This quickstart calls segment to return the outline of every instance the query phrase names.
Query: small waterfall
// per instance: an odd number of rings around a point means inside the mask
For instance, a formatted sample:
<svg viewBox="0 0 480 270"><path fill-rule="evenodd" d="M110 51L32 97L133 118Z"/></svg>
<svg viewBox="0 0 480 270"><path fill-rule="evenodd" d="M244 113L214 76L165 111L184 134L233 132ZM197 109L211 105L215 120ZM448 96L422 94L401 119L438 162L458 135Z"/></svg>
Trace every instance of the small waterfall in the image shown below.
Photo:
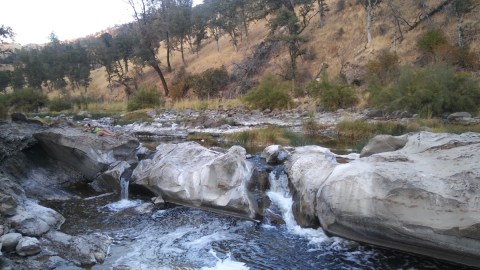
<svg viewBox="0 0 480 270"><path fill-rule="evenodd" d="M269 175L270 189L267 193L267 195L271 200L273 207L278 208L278 211L280 211L287 228L287 230L296 235L304 237L310 240L310 244L319 244L328 239L328 238L321 229L301 228L295 220L292 210L293 200L288 184L288 178L282 167L281 169L273 170Z"/></svg>
<svg viewBox="0 0 480 270"><path fill-rule="evenodd" d="M128 200L129 192L129 179L128 179L122 175L120 178L120 199L123 200Z"/></svg>

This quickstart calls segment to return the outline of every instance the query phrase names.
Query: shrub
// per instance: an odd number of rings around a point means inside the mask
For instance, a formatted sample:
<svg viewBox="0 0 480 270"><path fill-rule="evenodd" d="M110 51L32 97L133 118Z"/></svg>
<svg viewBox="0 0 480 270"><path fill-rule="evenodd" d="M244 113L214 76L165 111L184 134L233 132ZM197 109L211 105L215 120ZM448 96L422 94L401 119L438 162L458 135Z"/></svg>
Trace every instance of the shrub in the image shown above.
<svg viewBox="0 0 480 270"><path fill-rule="evenodd" d="M276 108L281 109L288 108L293 102L291 98L288 94L288 87L286 84L279 82L279 80L272 75L268 75L263 78L258 86L247 93L243 99L246 104L252 108L257 109L270 109L272 110Z"/></svg>
<svg viewBox="0 0 480 270"><path fill-rule="evenodd" d="M193 75L188 77L187 81L188 85L192 88L197 97L201 99L216 97L221 90L229 83L229 76L226 69L223 65L221 68L211 68L199 74Z"/></svg>
<svg viewBox="0 0 480 270"><path fill-rule="evenodd" d="M49 101L49 105L48 106L50 111L60 112L61 111L67 110L71 110L73 106L72 107L72 102L69 98L65 98L57 97Z"/></svg>
<svg viewBox="0 0 480 270"><path fill-rule="evenodd" d="M78 109L88 109L88 105L92 102L92 99L82 94L82 95L72 98L71 101L73 104L73 105L77 106Z"/></svg>
<svg viewBox="0 0 480 270"><path fill-rule="evenodd" d="M130 111L142 109L155 107L161 105L161 99L158 91L156 87L147 87L145 88L140 88L140 90L136 93L134 95L128 102L127 106L127 110Z"/></svg>
<svg viewBox="0 0 480 270"><path fill-rule="evenodd" d="M319 81L315 80L310 82L307 86L307 92L314 97L320 98L320 102L323 108L327 110L332 111L342 108L346 108L350 107L354 105L358 102L358 99L353 88L346 84L330 82L326 73L324 73Z"/></svg>
<svg viewBox="0 0 480 270"><path fill-rule="evenodd" d="M40 90L36 90L28 88L16 90L8 95L8 102L11 107L15 110L23 112L37 112L39 108L44 107L48 102L48 97L42 94Z"/></svg>
<svg viewBox="0 0 480 270"><path fill-rule="evenodd" d="M433 61L436 61L436 51L442 46L448 44L447 38L446 37L443 31L439 29L433 29L428 31L423 35L421 36L417 42L417 46L420 50L422 52L427 56L433 57Z"/></svg>
<svg viewBox="0 0 480 270"><path fill-rule="evenodd" d="M369 61L367 65L368 71L368 76L370 80L374 80L379 79L380 83L385 84L398 76L399 68L399 59L397 55L387 50L382 50L375 60Z"/></svg>
<svg viewBox="0 0 480 270"><path fill-rule="evenodd" d="M480 99L480 86L479 82L467 74L461 73L457 73L450 67L443 65L435 65L416 70L407 68L402 71L397 81L388 87L382 87L378 86L369 88L370 94L369 102L375 107L387 108L391 110L406 110L413 113L419 113L423 116L440 116L445 112L466 111L476 113Z"/></svg>

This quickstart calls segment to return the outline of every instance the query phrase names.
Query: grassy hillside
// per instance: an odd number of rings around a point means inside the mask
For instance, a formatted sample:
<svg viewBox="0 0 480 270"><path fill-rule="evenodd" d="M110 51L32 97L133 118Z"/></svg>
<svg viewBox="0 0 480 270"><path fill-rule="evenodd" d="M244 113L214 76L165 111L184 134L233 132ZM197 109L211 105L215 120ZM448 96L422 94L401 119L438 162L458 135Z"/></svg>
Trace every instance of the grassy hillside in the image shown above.
<svg viewBox="0 0 480 270"><path fill-rule="evenodd" d="M322 29L318 25L318 17L313 18L303 35L308 38L308 42L302 46L309 52L299 59L299 82L307 82L315 77L323 67L329 66L326 70L331 78L339 76L343 68L348 67L358 68L363 67L381 51L385 49L396 52L402 65L417 65L421 56L416 45L418 37L433 27L441 28L445 33L450 44L456 44L456 22L454 16L447 16L448 12L442 10L421 23L414 30L407 31L407 24L402 25L404 40L394 42L395 28L387 1L383 1L374 11L372 32L373 42L367 45L366 22L365 9L354 1L345 1L345 6L340 8L337 0L326 0L329 8L326 19L326 24ZM254 22L250 24L248 40L244 37L237 52L234 47L229 41L229 37L225 35L220 39L218 52L216 42L212 39L206 40L198 55L187 49L186 58L186 71L190 74L199 73L209 68L224 66L230 71L245 58L252 55L255 47L267 38L269 32L266 19ZM125 100L125 95L120 86L113 89L108 89L104 70L100 69L91 72L92 82L86 94L96 100L113 100L118 101ZM479 4L470 12L464 16L462 21L469 46L478 59L480 53L480 20L478 16L480 12L480 0L474 0ZM264 65L261 71L252 78L256 80L267 74L283 75L285 71L284 64L288 59L288 52L283 44ZM407 21L413 22L418 18L418 1L408 0L403 2L402 6L399 10ZM183 64L179 52L174 52L171 60L173 72L165 72L166 80L170 84L176 73ZM160 81L152 69L145 68L141 79L142 83L151 85L155 84L161 89ZM430 0L426 3L431 7L440 5L444 0ZM166 50L162 48L158 54L165 65Z"/></svg>

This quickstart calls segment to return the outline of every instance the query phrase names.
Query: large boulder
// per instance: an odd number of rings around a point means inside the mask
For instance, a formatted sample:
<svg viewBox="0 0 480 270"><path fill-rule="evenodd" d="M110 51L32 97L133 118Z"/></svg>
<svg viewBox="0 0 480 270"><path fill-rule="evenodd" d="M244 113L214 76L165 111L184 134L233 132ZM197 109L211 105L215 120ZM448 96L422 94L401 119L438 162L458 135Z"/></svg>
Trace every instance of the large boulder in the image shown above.
<svg viewBox="0 0 480 270"><path fill-rule="evenodd" d="M407 143L401 150L386 152L359 159L347 164L339 164L321 187L317 195L317 213L322 226L327 232L354 240L439 258L473 266L480 267L480 133L467 133L459 135L422 133L409 134Z"/></svg>
<svg viewBox="0 0 480 270"><path fill-rule="evenodd" d="M0 163L6 158L14 155L23 150L32 146L36 144L37 142L33 135L35 132L39 132L42 128L41 126L33 124L21 123L0 123Z"/></svg>
<svg viewBox="0 0 480 270"><path fill-rule="evenodd" d="M289 154L282 146L278 145L270 145L263 150L261 154L261 157L265 159L268 164L281 164L286 161L289 155Z"/></svg>
<svg viewBox="0 0 480 270"><path fill-rule="evenodd" d="M152 160L142 160L134 171L132 177L133 183L146 187L154 193L163 197L166 201L204 208L251 218L255 218L257 213L257 205L246 187L253 173L253 164L246 160L246 152L244 148L237 146L233 146L225 153L215 152L193 142L176 144L164 144L157 147L157 152Z"/></svg>
<svg viewBox="0 0 480 270"><path fill-rule="evenodd" d="M291 185L293 200L292 208L295 219L299 225L306 227L319 227L319 222L315 208L316 200L316 195L320 187L338 164L335 159L335 155L331 153L329 149L318 146L305 146L296 148L294 152L289 156L288 160L285 164L285 170L288 176Z"/></svg>
<svg viewBox="0 0 480 270"><path fill-rule="evenodd" d="M35 138L39 141L45 151L51 156L59 160L62 160L81 173L88 179L93 179L100 173L108 169L109 165L119 160L125 161L131 164L139 161L135 154L139 143L137 139L128 135L120 134L115 137L102 137L94 134L82 132L80 129L70 128L52 128L35 134Z"/></svg>
<svg viewBox="0 0 480 270"><path fill-rule="evenodd" d="M54 230L59 229L61 225L65 222L65 218L57 212L49 208L44 207L32 201L25 201L24 204L20 205L16 208L16 214L9 219L13 228L24 235L31 236L40 236L44 234L53 229Z"/></svg>
<svg viewBox="0 0 480 270"><path fill-rule="evenodd" d="M405 146L407 142L407 136L401 136L381 135L377 135L369 141L367 145L363 148L360 154L360 157L366 157L374 154L393 151L397 150Z"/></svg>
<svg viewBox="0 0 480 270"><path fill-rule="evenodd" d="M41 250L40 243L37 238L31 237L25 237L21 238L16 247L16 251L18 255L23 256L29 256L37 254L37 253L41 252Z"/></svg>
<svg viewBox="0 0 480 270"><path fill-rule="evenodd" d="M112 242L112 239L106 235L98 233L90 235L85 235L73 236L57 231L52 231L45 235L41 240L42 245L43 245L58 256L74 263L79 266L87 266L103 262L108 254L109 248Z"/></svg>

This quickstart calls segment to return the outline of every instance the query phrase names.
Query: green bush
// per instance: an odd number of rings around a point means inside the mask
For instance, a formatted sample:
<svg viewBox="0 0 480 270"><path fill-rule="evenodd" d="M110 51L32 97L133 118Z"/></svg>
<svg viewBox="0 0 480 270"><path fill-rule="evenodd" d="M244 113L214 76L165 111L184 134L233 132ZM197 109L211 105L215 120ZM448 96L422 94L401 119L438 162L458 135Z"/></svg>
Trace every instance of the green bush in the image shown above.
<svg viewBox="0 0 480 270"><path fill-rule="evenodd" d="M161 99L158 90L154 87L145 87L147 88L142 88L130 98L127 105L127 109L128 111L132 111L147 108L152 108L161 105Z"/></svg>
<svg viewBox="0 0 480 270"><path fill-rule="evenodd" d="M71 110L73 106L72 105L72 101L68 98L56 97L49 101L49 105L48 106L50 111L60 112L61 111L67 110Z"/></svg>
<svg viewBox="0 0 480 270"><path fill-rule="evenodd" d="M291 98L288 94L288 88L289 88L286 84L279 82L278 78L277 78L272 75L266 75L261 81L259 85L255 88L251 90L244 96L243 101L250 107L254 109L270 109L272 110L276 108L281 109L288 108L293 102Z"/></svg>
<svg viewBox="0 0 480 270"><path fill-rule="evenodd" d="M310 95L314 97L320 98L320 102L322 106L325 110L334 111L338 109L351 107L355 105L358 101L358 99L353 88L348 85L340 83L336 83L329 81L328 77L325 72L319 81L315 80L311 81L307 86L307 90Z"/></svg>
<svg viewBox="0 0 480 270"><path fill-rule="evenodd" d="M92 99L82 94L83 95L77 96L72 98L71 101L73 104L73 105L77 106L78 109L88 109L88 105L92 102Z"/></svg>
<svg viewBox="0 0 480 270"><path fill-rule="evenodd" d="M436 51L443 46L448 44L447 38L446 37L443 31L439 29L433 29L428 31L418 39L417 44L417 46L420 50L422 52L427 56L429 56L433 57L433 61L436 61Z"/></svg>
<svg viewBox="0 0 480 270"><path fill-rule="evenodd" d="M397 55L387 50L382 50L375 60L369 61L367 65L368 71L368 76L370 80L379 80L380 83L385 84L392 80L394 78L398 76L399 68L399 59Z"/></svg>
<svg viewBox="0 0 480 270"><path fill-rule="evenodd" d="M42 94L40 90L36 90L28 88L24 89L20 89L8 94L8 98L7 96L8 103L14 110L22 112L37 112L39 108L46 106L48 103L48 99L46 95Z"/></svg>
<svg viewBox="0 0 480 270"><path fill-rule="evenodd" d="M202 73L189 76L186 82L193 90L197 97L201 99L210 98L216 97L220 91L228 85L229 81L229 75L225 67L223 66L220 68L212 68L208 69Z"/></svg>
<svg viewBox="0 0 480 270"><path fill-rule="evenodd" d="M423 117L440 116L446 112L467 111L473 113L477 112L480 101L480 86L479 82L467 74L461 73L457 73L450 67L443 65L435 65L415 70L410 68L405 68L401 73L397 81L387 87L375 86L369 87L370 95L369 103L374 107L387 108L390 110L406 110L412 113L420 113Z"/></svg>

